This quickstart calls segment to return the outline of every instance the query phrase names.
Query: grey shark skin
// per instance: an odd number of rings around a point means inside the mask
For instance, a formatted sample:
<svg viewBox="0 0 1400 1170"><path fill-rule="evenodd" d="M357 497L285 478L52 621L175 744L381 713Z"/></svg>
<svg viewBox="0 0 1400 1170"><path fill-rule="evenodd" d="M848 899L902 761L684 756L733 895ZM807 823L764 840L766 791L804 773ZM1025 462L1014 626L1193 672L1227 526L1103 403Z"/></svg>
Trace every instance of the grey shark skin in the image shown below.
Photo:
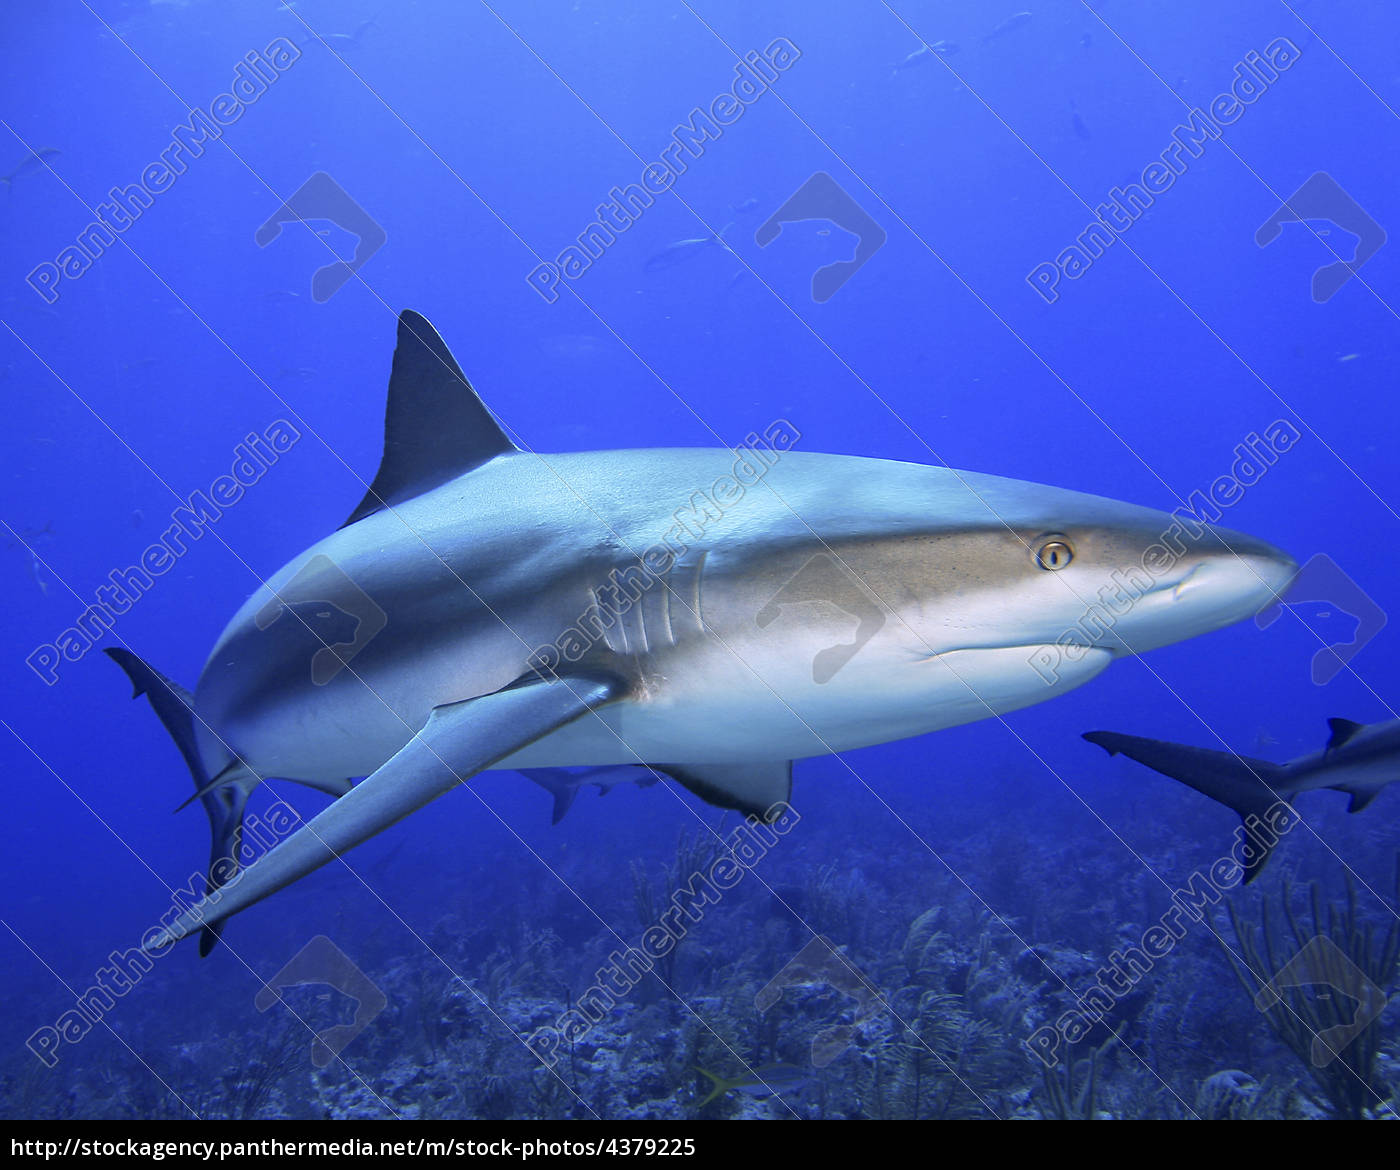
<svg viewBox="0 0 1400 1170"><path fill-rule="evenodd" d="M385 423L385 457L369 492L346 524L284 567L234 617L213 649L192 699L133 657L123 663L163 716L204 795L249 792L264 776L296 780L342 796L277 847L169 924L149 944L159 947L241 911L484 770L647 763L713 803L763 816L789 798L792 760L908 737L1032 705L1090 680L1117 657L1204 633L1249 616L1276 596L1296 567L1271 545L1219 529L1199 528L1176 564L1097 643L1086 637L1050 679L1031 664L1080 620L1114 571L1131 571L1174 521L1158 511L1012 479L865 458L787 451L732 506L695 530L677 526L674 515L735 465L734 450L654 449L539 455L518 450L495 423L428 322L411 310L401 314ZM651 583L590 642L543 670L537 649L554 645L623 573L642 579L640 555L669 537L674 556L648 559ZM816 563L835 576L815 598L795 586ZM355 610L379 635L354 644ZM850 651L860 610L869 640ZM360 600L329 605L349 583ZM830 653L849 659L832 673Z"/></svg>
<svg viewBox="0 0 1400 1170"><path fill-rule="evenodd" d="M1082 737L1112 754L1121 754L1183 783L1237 812L1248 826L1250 817L1264 818L1265 812L1282 801L1289 805L1301 793L1324 789L1344 792L1350 797L1348 811L1355 814L1370 804L1385 786L1400 778L1400 719L1368 726L1338 717L1328 720L1331 735L1324 749L1281 764L1214 750L1110 732L1088 732ZM1245 883L1257 876L1273 850L1266 837L1255 840L1260 851L1253 864L1246 867Z"/></svg>

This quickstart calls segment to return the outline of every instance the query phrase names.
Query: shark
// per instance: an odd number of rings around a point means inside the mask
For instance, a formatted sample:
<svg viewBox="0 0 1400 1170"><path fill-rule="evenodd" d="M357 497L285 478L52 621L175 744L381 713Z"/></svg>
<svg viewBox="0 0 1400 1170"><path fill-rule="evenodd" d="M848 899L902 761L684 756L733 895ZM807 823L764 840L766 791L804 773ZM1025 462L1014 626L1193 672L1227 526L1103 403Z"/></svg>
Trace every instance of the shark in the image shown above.
<svg viewBox="0 0 1400 1170"><path fill-rule="evenodd" d="M650 769L621 765L585 768L575 773L564 769L519 769L520 773L547 791L553 799L552 824L558 824L569 811L581 790L586 787L596 787L601 795L607 795L613 788L623 785L633 785L640 788L650 787L659 782L660 776Z"/></svg>
<svg viewBox="0 0 1400 1170"><path fill-rule="evenodd" d="M1104 731L1087 732L1082 737L1113 755L1122 755L1181 782L1238 813L1247 828L1271 820L1270 812L1282 803L1289 818L1296 820L1291 803L1302 793L1324 789L1342 792L1349 797L1348 813L1357 813L1370 805L1384 788L1400 777L1400 719L1369 725L1343 718L1328 719L1329 737L1323 749L1280 764L1223 751ZM1243 867L1245 884L1257 877L1279 840L1274 833L1254 833L1250 864Z"/></svg>
<svg viewBox="0 0 1400 1170"><path fill-rule="evenodd" d="M646 764L709 803L773 822L790 808L793 761L900 739L1024 708L1089 682L1116 659L1224 627L1273 602L1297 566L1266 541L1103 497L948 467L795 450L795 426L769 426L770 447L633 449L542 454L519 447L481 400L442 338L420 313L399 315L379 470L347 520L270 577L229 621L190 692L124 647L107 650L172 734L210 819L213 841L205 895L146 937L152 951L198 932L206 954L228 919L487 771ZM336 798L250 865L237 863L243 812L251 793L267 778L302 783ZM1095 596L1163 550L1164 533L1175 533L1175 549L1117 618L1094 628L1083 619Z"/></svg>

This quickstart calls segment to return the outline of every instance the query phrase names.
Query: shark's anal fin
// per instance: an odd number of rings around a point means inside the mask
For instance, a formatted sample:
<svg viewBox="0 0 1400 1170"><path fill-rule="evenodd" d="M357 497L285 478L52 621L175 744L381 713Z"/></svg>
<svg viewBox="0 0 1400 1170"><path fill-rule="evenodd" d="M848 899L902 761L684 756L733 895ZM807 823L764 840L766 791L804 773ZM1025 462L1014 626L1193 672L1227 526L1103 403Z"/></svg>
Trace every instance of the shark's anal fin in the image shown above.
<svg viewBox="0 0 1400 1170"><path fill-rule="evenodd" d="M1251 816L1262 818L1275 804L1288 801L1284 771L1279 765L1234 754L1110 732L1090 732L1083 735L1084 739L1101 747L1112 755L1120 753L1158 772L1181 782L1237 812L1246 823ZM1260 852L1246 869L1245 883L1256 877L1272 851L1260 841L1255 842Z"/></svg>
<svg viewBox="0 0 1400 1170"><path fill-rule="evenodd" d="M1338 717L1328 719L1328 724L1331 734L1325 748L1328 752L1344 746L1348 742L1359 732L1365 729L1365 724Z"/></svg>
<svg viewBox="0 0 1400 1170"><path fill-rule="evenodd" d="M370 488L342 528L386 507L399 504L462 474L500 454L518 450L480 400L440 336L425 318L410 309L400 314L386 409L384 448L380 467Z"/></svg>
<svg viewBox="0 0 1400 1170"><path fill-rule="evenodd" d="M514 752L626 693L624 684L598 675L516 684L493 694L435 708L423 728L381 767L224 886L191 907L146 946L157 950L195 931L217 923L259 901L354 847Z"/></svg>
<svg viewBox="0 0 1400 1170"><path fill-rule="evenodd" d="M761 761L743 764L657 764L653 766L676 780L707 803L767 820L775 818L791 797L792 762L788 760L776 761Z"/></svg>

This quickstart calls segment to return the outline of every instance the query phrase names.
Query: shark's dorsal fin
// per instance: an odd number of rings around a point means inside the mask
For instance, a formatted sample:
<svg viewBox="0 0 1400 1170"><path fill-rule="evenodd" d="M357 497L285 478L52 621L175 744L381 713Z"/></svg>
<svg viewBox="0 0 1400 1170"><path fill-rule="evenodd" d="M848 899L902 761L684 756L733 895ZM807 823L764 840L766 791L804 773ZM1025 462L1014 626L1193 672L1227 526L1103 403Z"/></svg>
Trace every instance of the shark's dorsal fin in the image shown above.
<svg viewBox="0 0 1400 1170"><path fill-rule="evenodd" d="M436 487L504 453L518 450L488 411L467 380L445 343L426 319L410 309L400 314L386 410L384 448L381 465L368 491L342 528L386 507L396 505Z"/></svg>
<svg viewBox="0 0 1400 1170"><path fill-rule="evenodd" d="M1365 724L1341 718L1333 718L1327 720L1331 735L1326 745L1326 751L1334 750L1343 746L1348 742L1360 731L1364 729Z"/></svg>

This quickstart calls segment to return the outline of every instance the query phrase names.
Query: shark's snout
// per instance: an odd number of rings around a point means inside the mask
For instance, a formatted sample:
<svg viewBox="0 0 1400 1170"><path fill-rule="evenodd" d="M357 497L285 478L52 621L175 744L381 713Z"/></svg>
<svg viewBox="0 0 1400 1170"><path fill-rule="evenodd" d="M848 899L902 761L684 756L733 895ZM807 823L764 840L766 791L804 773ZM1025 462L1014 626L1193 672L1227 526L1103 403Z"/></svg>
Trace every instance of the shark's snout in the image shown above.
<svg viewBox="0 0 1400 1170"><path fill-rule="evenodd" d="M1131 617L1122 639L1136 653L1227 626L1245 619L1278 600L1298 570L1296 562L1287 554L1262 540L1226 529L1205 528L1191 546L1175 571L1158 578L1157 587L1141 600L1140 612Z"/></svg>
<svg viewBox="0 0 1400 1170"><path fill-rule="evenodd" d="M1199 544L1202 556L1192 577L1199 579L1199 588L1212 592L1221 602L1237 596L1240 607L1237 615L1242 618L1277 600L1298 571L1298 565L1288 554L1262 540L1227 529L1210 528Z"/></svg>

